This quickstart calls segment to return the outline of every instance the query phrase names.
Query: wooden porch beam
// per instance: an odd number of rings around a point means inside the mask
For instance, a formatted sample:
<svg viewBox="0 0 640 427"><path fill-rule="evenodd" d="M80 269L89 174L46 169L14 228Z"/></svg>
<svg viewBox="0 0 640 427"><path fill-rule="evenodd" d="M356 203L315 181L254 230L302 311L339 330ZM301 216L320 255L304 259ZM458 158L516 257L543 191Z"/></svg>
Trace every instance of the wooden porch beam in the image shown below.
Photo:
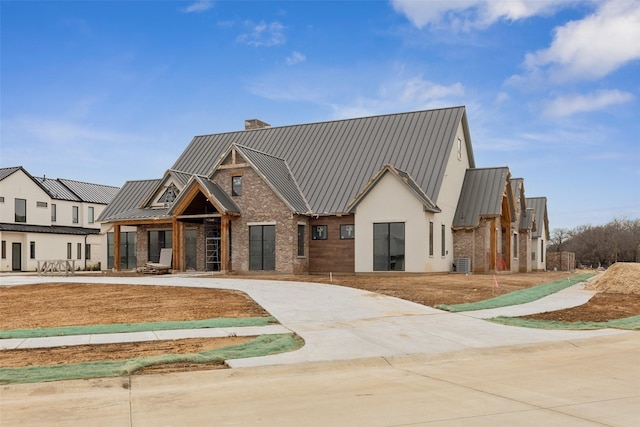
<svg viewBox="0 0 640 427"><path fill-rule="evenodd" d="M121 224L117 223L113 225L114 241L114 252L113 267L114 271L120 271L121 267L121 255L120 251L121 235L120 237L121 231Z"/></svg>

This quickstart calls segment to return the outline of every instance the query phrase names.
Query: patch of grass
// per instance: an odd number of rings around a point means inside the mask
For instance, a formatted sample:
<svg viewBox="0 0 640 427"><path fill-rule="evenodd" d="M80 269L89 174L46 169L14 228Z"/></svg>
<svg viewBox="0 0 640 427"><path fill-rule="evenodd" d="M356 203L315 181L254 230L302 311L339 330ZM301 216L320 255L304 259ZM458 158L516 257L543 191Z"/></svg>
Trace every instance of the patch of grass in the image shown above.
<svg viewBox="0 0 640 427"><path fill-rule="evenodd" d="M486 319L493 322L505 325L531 328L548 329L573 330L592 330L609 328L627 330L640 330L640 315L619 319L614 319L602 322L567 322L543 320L501 316L496 318Z"/></svg>
<svg viewBox="0 0 640 427"><path fill-rule="evenodd" d="M69 365L41 366L34 366L19 368L0 368L0 384L28 383L90 378L123 376L131 374L146 367L179 363L205 363L218 362L222 363L226 360L271 355L296 350L304 345L303 339L293 334L277 334L275 335L262 335L246 343L197 353L181 355L177 354L167 354L145 358L131 359L119 361L103 361L91 362Z"/></svg>
<svg viewBox="0 0 640 427"><path fill-rule="evenodd" d="M278 323L274 317L270 316L264 317L238 318L218 318L188 321L174 321L142 323L120 324L91 325L87 326L73 326L49 328L19 329L0 331L0 339L17 338L31 338L65 336L99 334L138 332L168 330L215 328L255 326L263 326Z"/></svg>
<svg viewBox="0 0 640 427"><path fill-rule="evenodd" d="M585 273L563 279L529 288L516 291L490 299L471 303L448 305L436 305L436 308L452 312L476 311L479 310L490 309L522 304L531 302L552 294L586 280L595 275L590 273Z"/></svg>

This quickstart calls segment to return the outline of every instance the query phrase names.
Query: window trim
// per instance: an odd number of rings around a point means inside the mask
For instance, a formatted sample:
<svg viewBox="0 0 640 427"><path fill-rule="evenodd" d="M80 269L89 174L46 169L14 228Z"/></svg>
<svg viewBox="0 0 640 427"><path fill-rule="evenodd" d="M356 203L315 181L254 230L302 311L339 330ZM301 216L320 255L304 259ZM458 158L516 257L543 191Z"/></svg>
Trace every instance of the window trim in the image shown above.
<svg viewBox="0 0 640 427"><path fill-rule="evenodd" d="M355 238L355 225L353 224L340 224L340 240L354 240ZM347 233L347 227L351 227L351 233Z"/></svg>
<svg viewBox="0 0 640 427"><path fill-rule="evenodd" d="M75 224L79 224L79 207L77 206L72 206L72 223Z"/></svg>
<svg viewBox="0 0 640 427"><path fill-rule="evenodd" d="M328 240L328 225L312 225L311 231L312 235L312 240ZM319 230L325 230L322 232L318 233Z"/></svg>
<svg viewBox="0 0 640 427"><path fill-rule="evenodd" d="M51 220L52 222L56 222L57 220L57 204L53 203L51 203Z"/></svg>
<svg viewBox="0 0 640 427"><path fill-rule="evenodd" d="M89 206L87 211L88 221L89 224L94 224L95 222L95 211L93 206Z"/></svg>
<svg viewBox="0 0 640 427"><path fill-rule="evenodd" d="M19 198L15 198L14 207L15 208L14 215L14 219L16 223L26 223L27 221L27 200L25 199ZM19 218L18 213L18 205L19 201L24 202L24 219L22 215Z"/></svg>
<svg viewBox="0 0 640 427"><path fill-rule="evenodd" d="M242 175L232 175L231 178L231 195L234 197L242 196Z"/></svg>

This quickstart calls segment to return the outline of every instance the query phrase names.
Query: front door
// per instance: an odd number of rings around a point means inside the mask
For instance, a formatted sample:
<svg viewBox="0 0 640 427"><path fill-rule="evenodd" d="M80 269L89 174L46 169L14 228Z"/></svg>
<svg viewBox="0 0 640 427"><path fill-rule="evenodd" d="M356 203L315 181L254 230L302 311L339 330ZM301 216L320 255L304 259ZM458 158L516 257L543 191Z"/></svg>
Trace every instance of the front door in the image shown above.
<svg viewBox="0 0 640 427"><path fill-rule="evenodd" d="M22 269L21 255L22 255L21 247L21 243L14 243L16 242L12 243L12 271L21 271Z"/></svg>

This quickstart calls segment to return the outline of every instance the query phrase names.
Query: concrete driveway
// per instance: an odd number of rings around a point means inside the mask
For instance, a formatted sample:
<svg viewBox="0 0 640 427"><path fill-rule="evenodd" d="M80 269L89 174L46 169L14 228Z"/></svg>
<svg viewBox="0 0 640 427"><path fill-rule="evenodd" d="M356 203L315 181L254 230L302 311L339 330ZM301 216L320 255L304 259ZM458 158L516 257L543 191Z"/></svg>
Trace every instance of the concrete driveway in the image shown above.
<svg viewBox="0 0 640 427"><path fill-rule="evenodd" d="M410 425L449 426L465 425L574 426L608 425L633 426L640 417L640 340L637 333L608 330L594 331L545 331L497 325L465 314L451 314L401 300L358 290L327 285L189 277L165 276L136 278L77 277L63 280L76 282L170 285L225 288L245 291L290 330L304 338L305 346L298 351L274 356L228 361L236 369L50 383L0 386L0 425L166 425L387 426ZM1 276L1 285L62 281L58 278Z"/></svg>

